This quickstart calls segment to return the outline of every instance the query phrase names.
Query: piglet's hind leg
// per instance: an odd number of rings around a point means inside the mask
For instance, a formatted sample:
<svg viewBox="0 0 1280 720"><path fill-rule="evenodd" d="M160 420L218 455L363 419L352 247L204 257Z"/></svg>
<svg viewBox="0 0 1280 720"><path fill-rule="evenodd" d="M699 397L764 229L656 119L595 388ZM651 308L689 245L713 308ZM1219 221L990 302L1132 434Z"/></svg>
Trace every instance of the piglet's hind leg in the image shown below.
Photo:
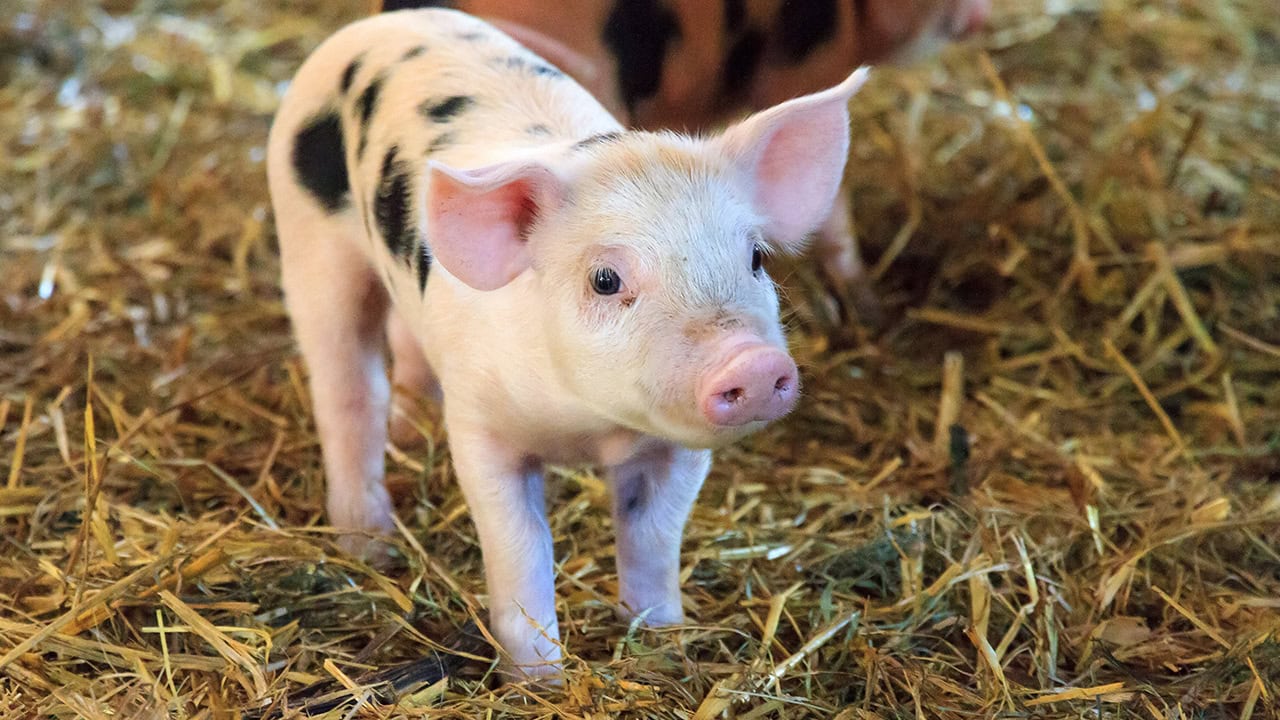
<svg viewBox="0 0 1280 720"><path fill-rule="evenodd" d="M388 296L367 261L347 238L361 231L353 216L312 216L303 210L279 221L285 298L300 349L308 367L313 407L326 469L328 517L333 526L353 532L343 539L347 549L359 552L372 550L367 544L369 536L393 529L391 502L383 482L390 387L384 365L383 330L388 308Z"/></svg>
<svg viewBox="0 0 1280 720"><path fill-rule="evenodd" d="M419 340L399 313L393 310L387 316L387 337L392 356L393 397L389 429L391 440L401 448L413 447L421 443L423 437L414 420L415 412L423 399L439 403L442 398L439 384L426 360Z"/></svg>

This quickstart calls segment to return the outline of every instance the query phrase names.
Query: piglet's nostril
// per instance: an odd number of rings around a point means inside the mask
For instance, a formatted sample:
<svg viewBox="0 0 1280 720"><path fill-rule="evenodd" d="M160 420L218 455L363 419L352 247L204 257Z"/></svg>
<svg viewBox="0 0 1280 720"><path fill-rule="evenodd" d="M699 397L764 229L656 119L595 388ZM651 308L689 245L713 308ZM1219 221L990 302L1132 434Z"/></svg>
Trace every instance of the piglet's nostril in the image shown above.
<svg viewBox="0 0 1280 720"><path fill-rule="evenodd" d="M732 404L740 401L745 393L743 388L733 388L722 393L721 396L727 403Z"/></svg>
<svg viewBox="0 0 1280 720"><path fill-rule="evenodd" d="M775 392L785 392L791 387L792 379L789 375L785 375L778 378L774 385Z"/></svg>

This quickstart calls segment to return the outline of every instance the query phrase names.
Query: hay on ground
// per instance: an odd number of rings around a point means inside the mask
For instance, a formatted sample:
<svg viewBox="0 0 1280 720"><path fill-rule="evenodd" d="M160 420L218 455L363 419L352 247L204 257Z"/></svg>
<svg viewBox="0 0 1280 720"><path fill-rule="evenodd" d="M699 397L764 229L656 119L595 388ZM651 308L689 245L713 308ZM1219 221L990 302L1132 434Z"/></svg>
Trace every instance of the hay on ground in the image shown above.
<svg viewBox="0 0 1280 720"><path fill-rule="evenodd" d="M442 645L484 616L480 555L437 423L420 414L428 448L390 454L389 482L401 497L400 565L381 572L342 555L322 521L323 481L304 380L282 310L263 166L265 133L281 86L311 48L361 6L331 2L17 0L0 6L0 717L227 717L251 708L297 714L299 701L327 696L333 717L802 718L1141 717L1265 718L1280 715L1280 17L1270 1L999 3L990 33L931 62L879 72L855 103L850 199L887 318L878 329L838 327L810 263L778 265L807 395L796 415L723 453L691 519L683 554L688 627L650 632L617 622L606 485L588 469L555 470L550 487L567 681L554 691L492 682L489 646L470 640L452 678L387 687L369 684L404 661L455 663Z"/></svg>

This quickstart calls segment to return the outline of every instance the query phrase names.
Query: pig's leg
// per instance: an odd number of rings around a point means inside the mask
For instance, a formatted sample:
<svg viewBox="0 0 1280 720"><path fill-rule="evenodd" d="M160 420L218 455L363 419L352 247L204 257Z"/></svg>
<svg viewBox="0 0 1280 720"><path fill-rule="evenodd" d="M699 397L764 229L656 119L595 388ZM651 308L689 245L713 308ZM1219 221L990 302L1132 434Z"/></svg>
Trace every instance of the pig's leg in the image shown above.
<svg viewBox="0 0 1280 720"><path fill-rule="evenodd" d="M282 277L286 302L300 349L308 366L314 414L322 446L327 482L327 508L330 522L337 528L378 533L393 528L390 499L383 483L387 415L391 391L384 367L383 330L388 307L388 296L366 260L348 239L362 232L354 216L320 217L300 210L279 222L282 258ZM349 551L367 551L366 536L352 534L343 539Z"/></svg>
<svg viewBox="0 0 1280 720"><path fill-rule="evenodd" d="M633 616L644 615L646 625L677 625L684 620L679 582L681 541L684 527L694 502L710 468L711 452L707 450L691 450L665 443L610 469L613 486L613 514L616 532L617 562L620 584L620 597L625 611Z"/></svg>
<svg viewBox="0 0 1280 720"><path fill-rule="evenodd" d="M424 438L408 415L416 405L416 399L425 397L437 402L441 399L439 385L426 360L420 343L405 321L394 310L389 313L387 324L387 338L392 357L393 404L389 426L389 436L398 447L410 447L419 443Z"/></svg>
<svg viewBox="0 0 1280 720"><path fill-rule="evenodd" d="M843 188L830 214L817 232L814 241L814 253L818 259L821 272L842 305L846 316L853 315L864 324L877 325L881 320L881 310L879 300L870 286L869 280L853 230L851 209L847 200L849 194Z"/></svg>
<svg viewBox="0 0 1280 720"><path fill-rule="evenodd" d="M508 655L517 673L540 678L559 674L561 655L555 603L554 566L551 531L546 520L542 468L531 459L514 452L492 434L478 426L458 419L457 403L445 403L446 424L455 471L477 530L483 555L490 606L490 629Z"/></svg>

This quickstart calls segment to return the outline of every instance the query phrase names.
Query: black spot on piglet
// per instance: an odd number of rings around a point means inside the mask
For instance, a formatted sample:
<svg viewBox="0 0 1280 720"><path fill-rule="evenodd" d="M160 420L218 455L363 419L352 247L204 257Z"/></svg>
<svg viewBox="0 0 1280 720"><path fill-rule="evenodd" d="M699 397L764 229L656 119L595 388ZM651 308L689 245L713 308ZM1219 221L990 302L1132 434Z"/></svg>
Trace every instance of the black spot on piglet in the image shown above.
<svg viewBox="0 0 1280 720"><path fill-rule="evenodd" d="M564 75L560 70L537 59L530 60L520 56L499 57L490 61L490 65L499 68L504 68L510 70L525 72L533 75L551 77L560 77Z"/></svg>
<svg viewBox="0 0 1280 720"><path fill-rule="evenodd" d="M528 70L535 75L545 77L559 78L564 76L563 72L556 68L550 65L542 63L531 63Z"/></svg>
<svg viewBox="0 0 1280 720"><path fill-rule="evenodd" d="M537 76L558 78L563 77L563 73L558 69L536 58L528 59L518 56L511 56L504 59L495 60L495 64L514 70L519 70Z"/></svg>
<svg viewBox="0 0 1280 720"><path fill-rule="evenodd" d="M417 275L420 294L425 293L431 260L428 249L424 242L417 250Z"/></svg>
<svg viewBox="0 0 1280 720"><path fill-rule="evenodd" d="M393 145L385 154L381 168L381 173L373 203L373 211L375 222L385 244L393 256L410 259L410 254L417 244L417 229L412 217L412 186L409 164L397 157L398 147Z"/></svg>
<svg viewBox="0 0 1280 720"><path fill-rule="evenodd" d="M356 100L356 107L360 126L360 137L357 149L357 157L362 156L366 147L370 121L375 113L384 77L380 75L373 79Z"/></svg>
<svg viewBox="0 0 1280 720"><path fill-rule="evenodd" d="M454 132L444 132L432 140L426 151L426 155L432 155L446 148L455 143L456 139Z"/></svg>
<svg viewBox="0 0 1280 720"><path fill-rule="evenodd" d="M345 95L349 91L360 68L363 60L363 54L352 60L343 71L340 80L340 92Z"/></svg>
<svg viewBox="0 0 1280 720"><path fill-rule="evenodd" d="M588 137L575 143L572 149L579 150L586 149L601 144L617 141L622 137L622 133L618 131L610 131L612 132L599 133Z"/></svg>
<svg viewBox="0 0 1280 720"><path fill-rule="evenodd" d="M419 107L419 111L433 122L442 123L448 122L474 104L474 98L459 95L440 100L426 100Z"/></svg>
<svg viewBox="0 0 1280 720"><path fill-rule="evenodd" d="M383 0L381 4L381 11L386 12L408 9L415 9L439 7L451 8L455 4L449 0Z"/></svg>
<svg viewBox="0 0 1280 720"><path fill-rule="evenodd" d="M328 212L333 213L343 210L349 201L349 182L341 123L336 112L331 110L312 117L299 131L294 140L292 162L297 180Z"/></svg>

